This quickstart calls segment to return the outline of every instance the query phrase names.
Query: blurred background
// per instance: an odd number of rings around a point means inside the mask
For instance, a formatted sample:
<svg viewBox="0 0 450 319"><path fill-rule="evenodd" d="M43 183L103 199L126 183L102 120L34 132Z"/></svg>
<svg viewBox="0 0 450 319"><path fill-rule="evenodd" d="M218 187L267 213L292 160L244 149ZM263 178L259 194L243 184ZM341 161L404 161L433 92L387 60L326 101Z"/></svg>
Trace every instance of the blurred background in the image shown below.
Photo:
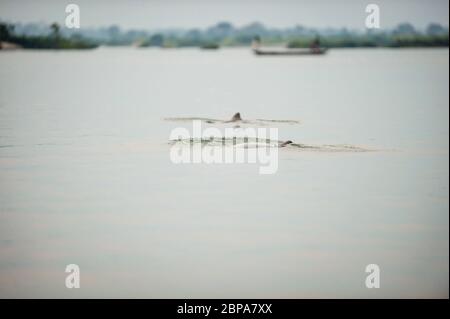
<svg viewBox="0 0 450 319"><path fill-rule="evenodd" d="M201 0L179 1L151 1L136 0L128 2L118 1L77 1L81 14L81 29L64 28L65 8L68 3L48 0L37 3L33 1L13 1L3 0L1 4L3 29L9 25L13 42L26 47L70 46L70 42L51 44L43 38L56 32L61 36L79 43L83 39L92 45L125 45L167 47L191 47L248 46L256 35L261 37L264 43L272 45L287 45L291 47L300 47L307 46L311 39L319 35L323 38L324 44L329 47L426 46L448 46L448 1L440 0L429 3L420 0L410 1L391 1L383 0L376 3L381 9L381 29L367 29L365 23L367 2L358 0L348 0L337 3L330 1L304 1L285 0L280 2L251 0L245 1L209 1ZM38 36L42 38L27 39Z"/></svg>

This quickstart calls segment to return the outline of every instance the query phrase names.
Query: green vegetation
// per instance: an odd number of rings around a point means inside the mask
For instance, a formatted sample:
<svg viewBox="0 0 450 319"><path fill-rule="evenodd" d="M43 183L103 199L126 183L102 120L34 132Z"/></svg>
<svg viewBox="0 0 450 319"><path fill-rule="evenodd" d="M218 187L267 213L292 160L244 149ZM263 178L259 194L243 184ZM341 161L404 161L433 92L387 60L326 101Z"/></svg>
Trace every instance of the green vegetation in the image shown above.
<svg viewBox="0 0 450 319"><path fill-rule="evenodd" d="M448 35L424 35L420 34L412 35L392 35L380 34L376 35L366 34L367 35L336 36L322 37L320 40L321 46L332 48L351 48L360 47L364 48L377 47L448 47L449 43L449 39ZM313 40L312 36L303 38L295 39L288 42L287 46L290 48L307 48Z"/></svg>
<svg viewBox="0 0 450 319"><path fill-rule="evenodd" d="M60 32L60 26L54 22L50 27L51 32L47 35L34 36L18 35L14 33L14 26L2 23L0 23L0 42L6 42L14 44L23 48L32 49L89 49L98 46L84 39L80 36L75 34L68 38L62 36Z"/></svg>
<svg viewBox="0 0 450 319"><path fill-rule="evenodd" d="M153 32L146 30L121 30L119 26L113 25L108 27L75 29L60 28L56 23L50 26L43 24L17 24L13 26L0 22L0 40L21 46L25 48L50 49L78 49L91 48L97 45L137 45L143 47L182 48L183 47L197 47L207 49L216 49L220 47L250 46L254 38L258 37L263 45L287 46L291 48L303 48L310 47L315 38L319 37L321 46L331 48L382 47L448 47L449 32L447 27L432 22L425 30L418 30L408 23L403 23L392 29L358 31L350 30L344 28L338 29L329 28L325 29L308 28L300 25L288 28L269 28L260 23L256 22L238 28L227 22L221 22L205 29L164 29Z"/></svg>
<svg viewBox="0 0 450 319"><path fill-rule="evenodd" d="M321 46L331 48L380 47L448 47L448 29L438 24L432 23L423 31L416 30L411 24L404 23L391 30L377 31L370 30L363 32L344 29L326 29L322 30L307 28L300 26L284 29L273 29L256 22L240 28L236 28L228 22L222 22L204 30L196 29L174 32L162 31L147 38L143 46L176 47L197 47L210 48L233 46L249 46L255 37L260 38L262 45L285 45L290 48L309 48L315 39L319 37Z"/></svg>
<svg viewBox="0 0 450 319"><path fill-rule="evenodd" d="M434 36L424 35L402 36L398 36L393 38L393 42L391 44L392 47L449 47L449 37L447 32L447 35L438 35Z"/></svg>

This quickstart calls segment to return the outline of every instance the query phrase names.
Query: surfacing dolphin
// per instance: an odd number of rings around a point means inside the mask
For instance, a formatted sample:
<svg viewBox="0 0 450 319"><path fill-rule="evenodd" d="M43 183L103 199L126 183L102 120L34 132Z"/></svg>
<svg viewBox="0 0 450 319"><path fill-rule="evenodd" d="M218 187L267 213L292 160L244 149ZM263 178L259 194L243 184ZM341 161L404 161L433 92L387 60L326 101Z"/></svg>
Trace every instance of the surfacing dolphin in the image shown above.
<svg viewBox="0 0 450 319"><path fill-rule="evenodd" d="M166 118L163 120L170 121L189 121L200 120L210 124L221 123L241 123L245 124L266 125L268 123L295 124L299 124L299 121L293 120L283 120L263 119L259 119L251 121L249 120L243 120L239 111L232 116L231 120L225 120L206 118L202 117L172 118Z"/></svg>
<svg viewBox="0 0 450 319"><path fill-rule="evenodd" d="M231 119L231 120L225 122L233 122L242 121L242 120L241 116L239 112L238 112L236 113L235 113Z"/></svg>

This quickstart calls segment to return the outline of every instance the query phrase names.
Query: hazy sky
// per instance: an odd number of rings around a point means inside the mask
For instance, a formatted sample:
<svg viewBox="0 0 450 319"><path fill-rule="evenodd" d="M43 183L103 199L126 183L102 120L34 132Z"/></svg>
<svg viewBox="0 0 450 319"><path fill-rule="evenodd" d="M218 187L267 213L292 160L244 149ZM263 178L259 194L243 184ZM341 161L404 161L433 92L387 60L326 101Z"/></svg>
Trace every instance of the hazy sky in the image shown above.
<svg viewBox="0 0 450 319"><path fill-rule="evenodd" d="M0 0L0 19L12 22L63 22L66 14L64 10L66 5L70 3L75 3L79 5L81 10L81 26L105 26L116 24L124 28L137 28L152 29L174 27L205 27L221 21L229 21L238 26L255 21L259 21L269 26L284 27L300 24L312 27L343 27L363 29L366 15L365 10L366 5L370 3L379 4L381 11L381 27L390 28L401 22L412 22L416 27L423 28L430 22L437 22L448 26L449 14L449 0L314 0L164 0L74 0L70 1L58 0Z"/></svg>

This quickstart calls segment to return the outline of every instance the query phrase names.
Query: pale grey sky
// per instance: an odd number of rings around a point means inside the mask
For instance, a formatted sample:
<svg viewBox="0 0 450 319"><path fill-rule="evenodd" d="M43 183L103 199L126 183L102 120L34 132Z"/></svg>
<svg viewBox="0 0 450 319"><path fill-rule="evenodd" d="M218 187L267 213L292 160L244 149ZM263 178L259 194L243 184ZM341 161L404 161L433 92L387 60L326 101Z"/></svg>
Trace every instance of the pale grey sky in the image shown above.
<svg viewBox="0 0 450 319"><path fill-rule="evenodd" d="M306 0L164 0L39 0L0 0L0 19L12 22L63 22L66 14L64 10L66 5L70 3L75 3L79 5L81 10L81 26L105 26L116 24L124 28L137 28L152 29L176 27L188 28L193 27L205 27L221 21L229 21L238 26L255 21L259 21L269 26L278 27L286 27L298 24L313 27L344 27L360 29L364 28L365 12L366 5L370 3L379 4L381 11L381 28L390 28L402 22L410 22L419 28L424 28L429 22L438 22L448 27L449 13L449 0Z"/></svg>

